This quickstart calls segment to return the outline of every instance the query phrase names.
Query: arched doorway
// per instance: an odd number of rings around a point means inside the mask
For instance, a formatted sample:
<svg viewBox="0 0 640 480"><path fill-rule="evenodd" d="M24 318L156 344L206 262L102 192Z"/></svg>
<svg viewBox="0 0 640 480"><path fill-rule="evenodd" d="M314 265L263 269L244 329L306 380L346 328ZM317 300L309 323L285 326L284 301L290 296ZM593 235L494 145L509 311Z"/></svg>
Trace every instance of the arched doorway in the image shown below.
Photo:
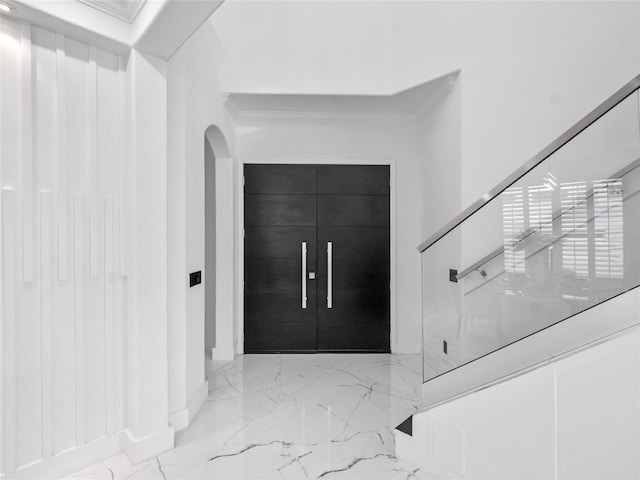
<svg viewBox="0 0 640 480"><path fill-rule="evenodd" d="M205 320L204 345L213 360L232 360L235 355L235 315L234 300L236 244L235 239L235 195L234 191L235 181L234 163L224 136L217 126L211 125L205 130L204 190L205 216L205 273L204 277L205 297Z"/></svg>

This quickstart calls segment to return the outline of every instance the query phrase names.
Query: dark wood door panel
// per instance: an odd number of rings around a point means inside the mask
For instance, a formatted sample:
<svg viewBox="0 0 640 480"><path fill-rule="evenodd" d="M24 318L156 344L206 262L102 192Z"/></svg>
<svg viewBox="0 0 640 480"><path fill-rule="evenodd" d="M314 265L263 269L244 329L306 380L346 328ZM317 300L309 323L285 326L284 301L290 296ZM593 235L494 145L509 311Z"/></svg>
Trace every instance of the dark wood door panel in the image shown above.
<svg viewBox="0 0 640 480"><path fill-rule="evenodd" d="M250 258L287 258L301 258L301 246L302 242L307 242L308 253L315 258L316 246L316 228L309 226L248 226L245 230L245 255Z"/></svg>
<svg viewBox="0 0 640 480"><path fill-rule="evenodd" d="M318 230L318 244L322 252L319 257L325 256L327 243L331 241L333 245L333 254L334 258L348 257L375 257L389 259L390 257L389 247L390 243L390 230L388 226L321 226Z"/></svg>
<svg viewBox="0 0 640 480"><path fill-rule="evenodd" d="M327 351L388 352L390 344L390 309L389 166L374 166L253 165L245 167L245 352L250 353ZM302 308L302 241L307 245L307 273L316 272L316 280L305 278L307 290L307 308ZM333 308L327 308L327 244L330 240L333 246L332 281Z"/></svg>
<svg viewBox="0 0 640 480"><path fill-rule="evenodd" d="M302 264L301 259L297 258L293 259L287 258L254 258L245 265L245 289L249 291L269 291L269 292L281 290L296 291L302 291ZM307 269L310 271L315 271L315 258L311 257L307 259Z"/></svg>
<svg viewBox="0 0 640 480"><path fill-rule="evenodd" d="M389 221L390 209L388 196L346 195L318 195L318 225L364 226L389 226Z"/></svg>
<svg viewBox="0 0 640 480"><path fill-rule="evenodd" d="M339 324L329 325L324 329L318 331L317 352L369 353L390 353L389 326L387 325L376 324L371 326L354 324L352 323L346 327Z"/></svg>
<svg viewBox="0 0 640 480"><path fill-rule="evenodd" d="M318 351L361 351L390 352L390 324L389 320L390 310L389 296L383 291L371 291L363 296L363 292L334 292L332 309L326 309L318 320ZM319 312L326 306L319 300Z"/></svg>
<svg viewBox="0 0 640 480"><path fill-rule="evenodd" d="M389 175L389 167L384 165L377 166L349 165L320 165L318 168L318 194L325 194L362 195L388 195L390 190Z"/></svg>
<svg viewBox="0 0 640 480"><path fill-rule="evenodd" d="M334 258L332 264L333 272L333 291L351 291L389 288L389 265L385 258ZM319 269L323 274L321 284L324 289L326 284L324 275L326 262L324 259L319 264Z"/></svg>
<svg viewBox="0 0 640 480"><path fill-rule="evenodd" d="M307 310L301 310L301 298L299 292L245 292L245 353L305 352L316 351L316 315L315 292L312 288L309 297Z"/></svg>
<svg viewBox="0 0 640 480"><path fill-rule="evenodd" d="M291 195L251 194L245 196L245 226L252 226L269 225L278 226L316 226L316 195Z"/></svg>
<svg viewBox="0 0 640 480"><path fill-rule="evenodd" d="M319 191L323 193L318 195L318 269L321 277L318 286L318 351L365 351L390 352L390 219L389 166L351 166L347 168L320 168L318 176ZM332 242L332 285L331 289L332 307L328 308L327 299L329 295L326 276L328 271L327 242ZM336 179L341 172L350 175L349 179ZM354 186L353 190L348 189L350 184Z"/></svg>
<svg viewBox="0 0 640 480"><path fill-rule="evenodd" d="M317 189L316 165L245 165L244 173L245 179L245 194L252 194L256 193L263 194L315 194Z"/></svg>

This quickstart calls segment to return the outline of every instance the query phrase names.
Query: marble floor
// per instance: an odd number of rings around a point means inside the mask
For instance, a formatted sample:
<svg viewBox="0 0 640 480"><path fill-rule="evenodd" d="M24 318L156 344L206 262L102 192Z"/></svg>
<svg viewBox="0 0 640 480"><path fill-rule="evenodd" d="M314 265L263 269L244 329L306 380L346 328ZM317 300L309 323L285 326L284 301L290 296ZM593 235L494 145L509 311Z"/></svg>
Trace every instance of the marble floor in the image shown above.
<svg viewBox="0 0 640 480"><path fill-rule="evenodd" d="M66 477L70 479L264 479L421 479L434 478L434 475L395 458L393 428L417 409L422 370L419 356L379 355L332 355L244 355L229 363L210 363L207 374L210 389L208 399L190 426L176 435L176 448L140 465L132 466L123 454Z"/></svg>

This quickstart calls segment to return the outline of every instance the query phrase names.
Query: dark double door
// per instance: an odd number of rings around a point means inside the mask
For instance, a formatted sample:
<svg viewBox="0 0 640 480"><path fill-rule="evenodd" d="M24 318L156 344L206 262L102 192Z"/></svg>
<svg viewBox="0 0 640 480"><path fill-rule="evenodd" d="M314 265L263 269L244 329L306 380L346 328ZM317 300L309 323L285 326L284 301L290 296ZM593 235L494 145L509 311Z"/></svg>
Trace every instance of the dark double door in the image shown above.
<svg viewBox="0 0 640 480"><path fill-rule="evenodd" d="M244 167L245 185L244 195L245 241L244 348L246 353L310 352L390 352L390 227L389 166L365 165L252 165Z"/></svg>

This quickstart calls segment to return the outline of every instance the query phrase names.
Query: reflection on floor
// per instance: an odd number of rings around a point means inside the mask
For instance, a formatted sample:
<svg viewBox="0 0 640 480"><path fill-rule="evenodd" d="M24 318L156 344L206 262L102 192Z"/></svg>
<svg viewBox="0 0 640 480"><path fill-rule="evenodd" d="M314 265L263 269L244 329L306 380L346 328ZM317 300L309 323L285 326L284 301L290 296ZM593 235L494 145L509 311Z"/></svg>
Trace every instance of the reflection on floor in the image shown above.
<svg viewBox="0 0 640 480"><path fill-rule="evenodd" d="M138 466L131 466L125 456L121 455L66 477L93 479L242 479L271 478L280 480L314 478L339 479L425 479L433 476L395 458L393 428L418 408L421 377L420 356L376 355L242 355L233 362L212 364L208 372L209 397L189 428L177 434L175 449Z"/></svg>

